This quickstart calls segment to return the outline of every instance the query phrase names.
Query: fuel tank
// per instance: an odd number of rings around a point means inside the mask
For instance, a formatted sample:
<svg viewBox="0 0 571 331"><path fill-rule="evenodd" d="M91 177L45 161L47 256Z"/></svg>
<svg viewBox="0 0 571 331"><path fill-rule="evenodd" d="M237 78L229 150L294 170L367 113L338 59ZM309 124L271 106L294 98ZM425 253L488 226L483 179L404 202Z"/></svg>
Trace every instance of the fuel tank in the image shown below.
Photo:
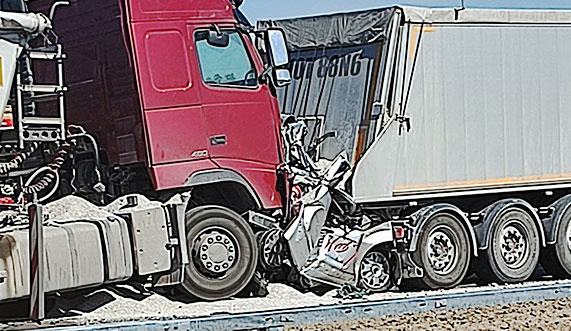
<svg viewBox="0 0 571 331"><path fill-rule="evenodd" d="M45 263L44 274L44 286L46 292L64 291L101 285L108 282L119 281L129 278L133 272L133 268L128 230L125 220L116 216L103 219L81 221L47 222L44 226L44 259ZM29 235L27 226L19 227L10 227L0 230L0 301L20 299L29 295L30 289Z"/></svg>

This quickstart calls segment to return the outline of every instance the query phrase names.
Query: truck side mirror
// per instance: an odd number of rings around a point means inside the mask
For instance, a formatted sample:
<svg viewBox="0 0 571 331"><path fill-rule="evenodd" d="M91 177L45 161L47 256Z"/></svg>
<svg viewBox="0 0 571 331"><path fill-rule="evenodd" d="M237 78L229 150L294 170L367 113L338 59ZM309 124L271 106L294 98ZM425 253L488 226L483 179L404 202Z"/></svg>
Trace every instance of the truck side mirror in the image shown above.
<svg viewBox="0 0 571 331"><path fill-rule="evenodd" d="M289 63L289 56L283 30L272 28L266 31L266 48L269 54L271 65L274 68L273 73L273 78L274 82L277 87L283 87L291 82L291 75L289 71L286 67Z"/></svg>
<svg viewBox="0 0 571 331"><path fill-rule="evenodd" d="M229 38L228 34L225 34L218 31L209 30L208 33L207 38L206 38L209 45L216 47L227 47L229 44Z"/></svg>
<svg viewBox="0 0 571 331"><path fill-rule="evenodd" d="M270 56L271 65L276 68L286 66L289 62L289 57L286 44L285 37L283 31L279 29L272 28L267 30L266 35L266 48L269 50Z"/></svg>
<svg viewBox="0 0 571 331"><path fill-rule="evenodd" d="M291 75L288 69L276 69L274 72L274 81L276 86L278 87L282 87L288 85L291 81Z"/></svg>

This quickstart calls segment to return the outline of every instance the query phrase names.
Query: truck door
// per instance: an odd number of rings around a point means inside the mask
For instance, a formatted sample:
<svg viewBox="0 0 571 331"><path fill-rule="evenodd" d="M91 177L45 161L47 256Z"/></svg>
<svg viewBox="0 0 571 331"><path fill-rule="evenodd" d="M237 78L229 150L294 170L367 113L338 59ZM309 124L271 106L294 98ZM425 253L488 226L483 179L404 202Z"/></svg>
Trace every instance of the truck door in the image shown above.
<svg viewBox="0 0 571 331"><path fill-rule="evenodd" d="M149 155L151 165L156 165L208 158L208 141L202 111L199 89L197 82L200 77L193 68L191 53L193 49L186 22L182 21L160 22L131 21L132 37L143 109L143 116L145 123Z"/></svg>
<svg viewBox="0 0 571 331"><path fill-rule="evenodd" d="M278 121L271 102L268 87L259 83L257 78L261 74L262 66L258 58L252 56L252 47L248 37L238 30L222 28L221 33L228 36L228 44L223 46L210 44L207 39L209 27L195 29L193 33L201 75L200 84L205 121L209 139L208 143L211 157L228 159L252 161L274 165L279 164L277 129Z"/></svg>

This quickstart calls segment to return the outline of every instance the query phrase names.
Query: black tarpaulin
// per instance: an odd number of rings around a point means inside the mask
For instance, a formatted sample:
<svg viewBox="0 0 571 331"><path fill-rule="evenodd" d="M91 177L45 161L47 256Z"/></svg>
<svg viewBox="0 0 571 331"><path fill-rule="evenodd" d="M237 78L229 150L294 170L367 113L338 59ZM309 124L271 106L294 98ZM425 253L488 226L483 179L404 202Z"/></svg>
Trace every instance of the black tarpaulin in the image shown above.
<svg viewBox="0 0 571 331"><path fill-rule="evenodd" d="M388 27L395 10L395 7L374 10L310 17L279 20L276 21L272 20L258 22L258 28L277 27L281 28L285 31L286 37L290 50L297 50L306 48L343 46L365 44L383 40L387 38L388 33Z"/></svg>
<svg viewBox="0 0 571 331"><path fill-rule="evenodd" d="M310 145L321 135L333 131L337 134L336 138L327 140L320 146L318 153L320 158L333 159L338 153L345 151L353 160L371 140L379 109L373 105L380 95L381 87L379 81L383 74L386 60L386 45L389 38L391 21L396 8L385 8L376 10L283 20L258 22L258 27L279 27L285 32L290 54L290 69L292 76L292 84L277 91L282 113L306 120L310 132L305 145Z"/></svg>

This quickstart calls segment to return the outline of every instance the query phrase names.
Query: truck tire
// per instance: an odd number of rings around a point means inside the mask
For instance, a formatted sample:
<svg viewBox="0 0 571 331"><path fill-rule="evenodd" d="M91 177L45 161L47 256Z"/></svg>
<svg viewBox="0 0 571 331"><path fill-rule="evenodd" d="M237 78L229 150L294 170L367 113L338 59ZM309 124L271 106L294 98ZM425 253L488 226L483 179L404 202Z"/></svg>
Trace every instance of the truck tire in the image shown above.
<svg viewBox="0 0 571 331"><path fill-rule="evenodd" d="M480 279L491 282L506 283L513 283L525 281L531 276L538 262L540 251L540 239L536 225L532 217L525 211L517 207L511 207L500 213L490 228L488 247L480 255L474 268Z"/></svg>
<svg viewBox="0 0 571 331"><path fill-rule="evenodd" d="M567 278L571 277L571 208L568 208L566 212L563 215L557 229L556 228L555 244L549 246L542 250L540 259L541 265L546 272L557 278Z"/></svg>
<svg viewBox="0 0 571 331"><path fill-rule="evenodd" d="M215 206L201 206L186 212L186 220L187 242L190 260L185 270L185 277L182 286L190 295L205 300L217 300L231 297L239 293L246 287L253 277L256 269L258 253L253 231L246 221L233 211L223 207Z"/></svg>
<svg viewBox="0 0 571 331"><path fill-rule="evenodd" d="M412 259L420 266L424 269L424 277L415 281L407 283L404 287L409 287L412 285L432 289L447 288L451 288L459 284L464 278L468 270L471 253L470 239L466 230L459 219L455 216L449 213L442 212L434 215L430 218L420 234L416 251L412 253Z"/></svg>

